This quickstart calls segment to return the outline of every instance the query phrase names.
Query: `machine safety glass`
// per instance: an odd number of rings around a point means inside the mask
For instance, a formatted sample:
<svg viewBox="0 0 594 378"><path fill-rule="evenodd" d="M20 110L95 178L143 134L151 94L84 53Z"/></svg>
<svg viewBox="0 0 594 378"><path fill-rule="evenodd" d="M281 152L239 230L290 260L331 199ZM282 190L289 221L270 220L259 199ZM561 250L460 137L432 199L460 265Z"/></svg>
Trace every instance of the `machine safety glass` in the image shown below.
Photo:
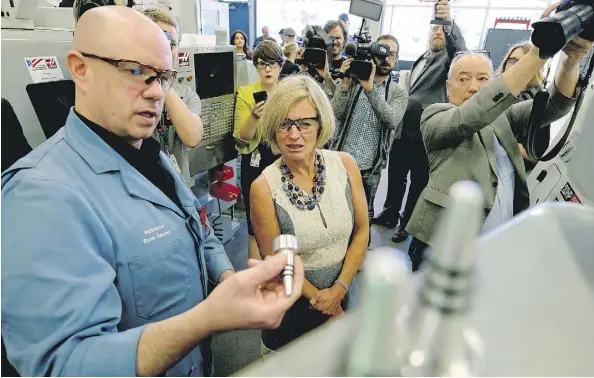
<svg viewBox="0 0 594 378"><path fill-rule="evenodd" d="M281 64L282 62L277 61L267 62L262 61L258 61L255 65L257 68L263 70L268 67L273 68L271 69L278 68Z"/></svg>
<svg viewBox="0 0 594 378"><path fill-rule="evenodd" d="M309 118L303 118L294 120L286 119L281 125L278 130L280 134L288 134L292 127L296 126L298 130L301 134L307 134L311 133L315 131L319 128L320 124L320 117L311 117Z"/></svg>
<svg viewBox="0 0 594 378"><path fill-rule="evenodd" d="M141 86L143 85L150 86L153 81L158 80L162 88L166 92L171 88L177 77L177 72L174 70L161 70L142 63L130 60L107 58L87 53L81 53L84 57L94 59L100 60L117 68L128 75L130 79Z"/></svg>

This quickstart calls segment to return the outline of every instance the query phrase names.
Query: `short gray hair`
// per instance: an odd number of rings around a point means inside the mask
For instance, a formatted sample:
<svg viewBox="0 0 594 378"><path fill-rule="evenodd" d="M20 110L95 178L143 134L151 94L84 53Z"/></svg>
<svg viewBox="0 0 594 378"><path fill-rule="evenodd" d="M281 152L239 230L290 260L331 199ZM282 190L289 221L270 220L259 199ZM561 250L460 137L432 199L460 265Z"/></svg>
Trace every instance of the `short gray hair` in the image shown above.
<svg viewBox="0 0 594 378"><path fill-rule="evenodd" d="M487 60L489 63L491 75L492 77L494 73L494 68L491 59L487 56L481 53L475 52L465 52L465 53L455 56L450 65L447 78L451 79L453 75L455 65L464 57L472 56L477 57L481 57Z"/></svg>

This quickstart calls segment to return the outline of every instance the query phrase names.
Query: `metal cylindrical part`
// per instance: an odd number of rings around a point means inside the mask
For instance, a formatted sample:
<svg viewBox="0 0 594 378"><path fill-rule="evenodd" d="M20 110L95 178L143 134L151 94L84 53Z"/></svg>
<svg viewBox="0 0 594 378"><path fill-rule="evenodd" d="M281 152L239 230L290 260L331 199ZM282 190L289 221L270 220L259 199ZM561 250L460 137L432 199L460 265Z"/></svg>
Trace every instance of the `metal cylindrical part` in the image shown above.
<svg viewBox="0 0 594 378"><path fill-rule="evenodd" d="M285 288L285 292L287 296L293 295L292 294L294 271L294 255L299 253L298 239L294 235L284 234L274 238L272 245L274 254L282 253L287 256L287 263L282 273L283 284Z"/></svg>
<svg viewBox="0 0 594 378"><path fill-rule="evenodd" d="M408 276L408 267L393 249L381 248L369 252L365 265L362 299L358 329L354 337L347 361L347 376L393 376L399 374L399 362L397 352L397 344L400 340L397 319L398 313L401 308L403 289Z"/></svg>
<svg viewBox="0 0 594 378"><path fill-rule="evenodd" d="M462 181L454 184L450 189L450 194L453 199L453 205L445 211L445 215L441 222L435 239L432 245L436 246L431 256L433 260L441 266L452 267L459 269L468 269L474 264L474 255L470 247L479 232L481 224L481 218L483 214L483 196L482 191L479 185L470 181Z"/></svg>
<svg viewBox="0 0 594 378"><path fill-rule="evenodd" d="M464 376L476 374L478 350L464 338L470 328L467 319L472 293L475 252L472 247L481 227L483 210L483 196L481 188L473 182L463 181L453 185L450 190L452 204L445 211L435 238L432 244L434 247L427 256L426 272L420 291L418 301L409 315L406 330L407 335L404 349L402 376Z"/></svg>
<svg viewBox="0 0 594 378"><path fill-rule="evenodd" d="M293 251L293 253L298 254L299 246L298 239L293 235L287 234L283 234L278 236L274 239L272 244L272 248L275 254L282 249L288 249Z"/></svg>

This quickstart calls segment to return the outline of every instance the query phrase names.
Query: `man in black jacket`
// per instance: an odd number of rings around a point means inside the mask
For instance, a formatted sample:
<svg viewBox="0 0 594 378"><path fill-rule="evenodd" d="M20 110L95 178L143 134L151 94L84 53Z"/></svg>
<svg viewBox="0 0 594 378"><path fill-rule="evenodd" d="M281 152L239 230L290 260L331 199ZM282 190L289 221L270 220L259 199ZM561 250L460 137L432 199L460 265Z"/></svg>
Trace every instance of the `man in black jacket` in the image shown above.
<svg viewBox="0 0 594 378"><path fill-rule="evenodd" d="M402 134L401 139L395 139L391 150L388 169L389 179L388 190L383 212L373 220L375 224L380 224L392 228L400 220L399 224L392 238L393 242L401 242L407 239L408 234L405 229L418 199L428 180L429 166L427 157L420 133L420 121L422 112L427 106L437 103L447 102L446 89L447 74L452 60L457 52L466 50L465 41L458 26L454 23L452 19L448 0L439 0L436 5L435 17L453 22L451 26L433 25L431 31L429 42L429 49L413 64L411 72L406 82L406 87L409 93L408 107L404 116ZM411 181L405 209L402 216L399 212L406 189L407 174L410 170Z"/></svg>

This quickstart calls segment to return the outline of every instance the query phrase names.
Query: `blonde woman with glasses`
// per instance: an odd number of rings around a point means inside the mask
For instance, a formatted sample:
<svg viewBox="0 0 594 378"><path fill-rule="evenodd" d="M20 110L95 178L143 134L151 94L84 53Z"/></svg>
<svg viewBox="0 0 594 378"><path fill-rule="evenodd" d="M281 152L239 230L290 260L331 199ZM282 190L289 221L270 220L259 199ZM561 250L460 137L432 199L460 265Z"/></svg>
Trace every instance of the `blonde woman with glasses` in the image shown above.
<svg viewBox="0 0 594 378"><path fill-rule="evenodd" d="M261 255L265 257L272 254L272 240L280 234L292 234L297 237L306 276L302 296L286 314L280 327L274 330L264 330L262 334L263 352L277 349L352 307L355 293L355 276L363 261L368 243L369 229L366 198L359 169L355 161L348 153L320 149L334 132L334 118L330 102L321 87L307 75L288 76L280 82L270 97L262 118L262 136L273 152L282 155L275 163L267 167L254 182L251 189L252 225Z"/></svg>

